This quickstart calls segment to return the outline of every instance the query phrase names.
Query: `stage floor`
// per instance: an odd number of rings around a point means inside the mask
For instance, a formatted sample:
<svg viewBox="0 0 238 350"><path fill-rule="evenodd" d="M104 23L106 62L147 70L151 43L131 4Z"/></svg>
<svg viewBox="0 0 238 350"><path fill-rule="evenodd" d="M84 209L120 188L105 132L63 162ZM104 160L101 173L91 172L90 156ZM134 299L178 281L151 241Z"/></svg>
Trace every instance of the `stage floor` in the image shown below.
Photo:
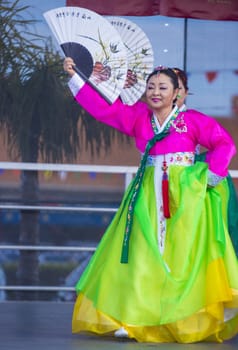
<svg viewBox="0 0 238 350"><path fill-rule="evenodd" d="M238 349L238 337L228 342L221 344L208 343L186 344L164 344L138 343L134 341L92 336L76 335L71 335L71 319L73 307L73 303L65 302L30 302L10 301L0 303L0 349L3 350L81 350L139 350L147 350L154 348L161 350L211 350L215 348L218 350L233 350Z"/></svg>

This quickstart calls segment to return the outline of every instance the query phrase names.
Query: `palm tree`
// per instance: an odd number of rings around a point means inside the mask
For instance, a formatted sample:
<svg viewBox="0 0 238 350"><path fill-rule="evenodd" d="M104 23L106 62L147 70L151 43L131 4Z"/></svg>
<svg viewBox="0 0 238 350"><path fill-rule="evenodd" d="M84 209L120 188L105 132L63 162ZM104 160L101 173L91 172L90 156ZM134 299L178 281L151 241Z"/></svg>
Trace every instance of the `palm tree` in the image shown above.
<svg viewBox="0 0 238 350"><path fill-rule="evenodd" d="M0 49L0 92L2 99L0 110L0 119L1 127L6 131L5 139L11 159L27 162L37 162L39 155L46 161L61 161L65 156L69 159L75 158L79 144L77 130L77 123L79 112L64 88L61 75L62 65L59 55L52 52L52 48L42 46L43 38L29 34L28 28L34 21L24 19L22 13L29 7L19 7L18 0L12 3L6 0L0 0L0 26L1 30ZM19 285L38 285L38 257L36 251L21 251L18 270ZM23 211L21 213L21 221L19 242L23 244L36 245L39 239L38 211ZM29 204L38 202L38 173L34 171L24 171L21 178L22 182L22 202ZM28 299L37 297L35 293L24 293L19 296ZM69 114L73 117L68 118Z"/></svg>
<svg viewBox="0 0 238 350"><path fill-rule="evenodd" d="M13 97L13 103L9 117L11 121L8 125L8 139L9 152L13 158L17 158L24 162L37 162L40 155L47 162L51 161L55 162L59 161L62 162L64 158L71 160L75 159L79 146L79 141L77 123L80 110L66 91L59 75L57 75L57 64L56 57L47 53L43 58L35 63L35 69L28 78L27 80L22 82L17 96ZM38 257L36 251L21 251L18 273L18 277L20 285L38 284ZM38 244L39 236L38 211L26 211L22 210L21 214L20 243L34 245ZM21 176L22 192L22 200L24 204L36 204L38 201L38 171L23 171ZM34 297L35 293L27 294L29 298ZM25 292L23 297L26 298Z"/></svg>
<svg viewBox="0 0 238 350"><path fill-rule="evenodd" d="M46 162L74 161L78 153L83 147L90 148L91 154L99 154L103 143L109 150L113 139L118 136L121 142L128 140L112 129L101 124L88 117L87 113L76 104L68 89L62 67L62 60L58 52L54 51L50 41L39 36L30 34L29 26L35 21L25 20L22 14L29 7L19 7L19 0L13 2L6 0L0 0L0 95L2 101L0 107L0 125L5 131L5 141L8 148L10 159L26 162L38 162L39 156ZM21 251L17 275L20 285L39 285L38 255L36 251L26 250ZM22 211L19 239L20 244L37 245L39 241L38 211ZM34 204L38 202L38 171L22 171L21 178L22 201L26 204ZM19 293L19 299L34 299L38 297L36 293L24 293ZM80 135L82 131L86 136L85 145L82 145Z"/></svg>

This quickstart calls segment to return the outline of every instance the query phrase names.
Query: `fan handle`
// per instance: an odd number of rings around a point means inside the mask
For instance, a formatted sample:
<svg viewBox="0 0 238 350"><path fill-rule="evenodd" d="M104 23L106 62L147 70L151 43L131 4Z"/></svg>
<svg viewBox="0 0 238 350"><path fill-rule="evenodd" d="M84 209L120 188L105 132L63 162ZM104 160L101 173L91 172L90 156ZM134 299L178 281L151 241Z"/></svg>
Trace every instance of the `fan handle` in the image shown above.
<svg viewBox="0 0 238 350"><path fill-rule="evenodd" d="M74 66L72 67L79 76L94 89L99 93L101 97L103 97L109 104L113 104L112 103L105 94L98 89L85 75L77 66Z"/></svg>

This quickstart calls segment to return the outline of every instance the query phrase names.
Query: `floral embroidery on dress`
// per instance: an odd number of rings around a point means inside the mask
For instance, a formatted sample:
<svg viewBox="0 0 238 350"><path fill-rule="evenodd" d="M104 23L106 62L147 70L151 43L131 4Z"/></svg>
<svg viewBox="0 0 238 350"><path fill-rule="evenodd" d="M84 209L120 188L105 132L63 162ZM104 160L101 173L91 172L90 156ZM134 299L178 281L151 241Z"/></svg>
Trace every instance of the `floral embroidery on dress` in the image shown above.
<svg viewBox="0 0 238 350"><path fill-rule="evenodd" d="M169 159L169 163L175 164L178 165L192 165L194 162L194 153L192 152L176 152L178 153L174 153Z"/></svg>
<svg viewBox="0 0 238 350"><path fill-rule="evenodd" d="M194 152L177 152L175 153L171 153L166 155L168 165L169 164L179 165L188 166L194 164ZM158 156L149 155L147 159L146 166L155 166L156 164L156 158L157 160Z"/></svg>
<svg viewBox="0 0 238 350"><path fill-rule="evenodd" d="M184 120L184 114L182 114L178 116L175 120L171 121L171 125L175 130L175 131L180 133L187 132L187 126Z"/></svg>

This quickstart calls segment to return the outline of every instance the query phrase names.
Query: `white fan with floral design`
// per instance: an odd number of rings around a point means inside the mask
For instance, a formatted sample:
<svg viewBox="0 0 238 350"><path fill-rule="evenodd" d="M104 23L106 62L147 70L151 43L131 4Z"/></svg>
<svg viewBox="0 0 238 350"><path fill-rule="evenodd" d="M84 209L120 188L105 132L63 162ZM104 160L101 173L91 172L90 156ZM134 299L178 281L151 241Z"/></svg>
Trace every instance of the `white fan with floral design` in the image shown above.
<svg viewBox="0 0 238 350"><path fill-rule="evenodd" d="M107 19L92 11L79 7L67 6L53 9L44 13L44 17L57 41L63 51L65 56L69 56L73 58L76 64L76 70L80 76L97 90L109 103L113 103L119 96L125 84L127 73L127 53L124 44L118 31L111 25Z"/></svg>
<svg viewBox="0 0 238 350"><path fill-rule="evenodd" d="M127 52L128 71L126 83L120 95L122 100L126 104L131 105L135 103L142 96L145 91L146 85L146 79L152 71L154 67L154 58L153 49L149 39L142 29L138 25L127 19L119 17L111 16L106 17L113 27L117 30L121 37Z"/></svg>

